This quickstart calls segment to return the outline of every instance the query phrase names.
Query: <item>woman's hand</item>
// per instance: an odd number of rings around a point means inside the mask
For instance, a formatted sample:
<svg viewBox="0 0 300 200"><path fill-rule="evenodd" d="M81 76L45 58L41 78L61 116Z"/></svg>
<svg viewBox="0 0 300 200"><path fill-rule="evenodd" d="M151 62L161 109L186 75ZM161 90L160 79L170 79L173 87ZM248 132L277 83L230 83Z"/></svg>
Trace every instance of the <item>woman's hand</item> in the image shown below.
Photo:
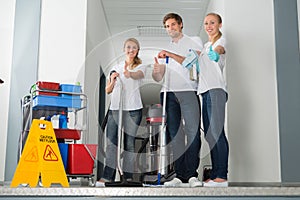
<svg viewBox="0 0 300 200"><path fill-rule="evenodd" d="M117 77L119 77L119 73L115 72L113 72L110 77L110 81L111 83L115 83Z"/></svg>
<svg viewBox="0 0 300 200"><path fill-rule="evenodd" d="M131 76L131 72L126 69L126 71L125 69L123 73L126 78L130 78Z"/></svg>
<svg viewBox="0 0 300 200"><path fill-rule="evenodd" d="M107 85L105 89L107 94L110 94L113 90L116 83L116 78L119 77L119 73L115 72L111 73L109 81L108 80Z"/></svg>

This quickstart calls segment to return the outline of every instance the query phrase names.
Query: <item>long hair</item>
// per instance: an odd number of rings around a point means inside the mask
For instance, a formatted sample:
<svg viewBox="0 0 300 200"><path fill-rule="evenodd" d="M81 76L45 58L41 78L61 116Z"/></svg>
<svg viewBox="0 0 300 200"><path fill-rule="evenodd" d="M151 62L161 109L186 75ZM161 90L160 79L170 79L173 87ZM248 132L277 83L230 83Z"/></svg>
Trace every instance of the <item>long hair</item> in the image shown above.
<svg viewBox="0 0 300 200"><path fill-rule="evenodd" d="M220 15L216 13L209 13L205 16L207 16L211 15L216 17L218 19L218 23L221 24L222 24L222 19ZM221 39L222 34L220 30L219 33L213 38L212 39L211 43L212 42L213 45L220 37Z"/></svg>
<svg viewBox="0 0 300 200"><path fill-rule="evenodd" d="M133 38L128 38L124 43L124 49L126 44L126 43L130 41L135 43L137 46L138 47L138 51L136 55L133 60L133 62L131 66L132 70L133 69L138 66L138 65L142 63L142 61L138 56L139 51L140 49L140 45L137 39Z"/></svg>

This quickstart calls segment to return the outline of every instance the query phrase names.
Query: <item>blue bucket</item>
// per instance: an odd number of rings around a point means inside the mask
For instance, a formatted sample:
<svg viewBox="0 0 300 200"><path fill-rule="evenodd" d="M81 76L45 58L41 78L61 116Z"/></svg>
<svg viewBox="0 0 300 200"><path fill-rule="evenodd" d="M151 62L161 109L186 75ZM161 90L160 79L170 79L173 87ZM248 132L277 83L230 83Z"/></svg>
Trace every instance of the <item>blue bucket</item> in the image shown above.
<svg viewBox="0 0 300 200"><path fill-rule="evenodd" d="M67 172L67 168L68 166L67 167L68 159L68 144L62 143L58 143L58 145L62 159L64 166L64 167Z"/></svg>

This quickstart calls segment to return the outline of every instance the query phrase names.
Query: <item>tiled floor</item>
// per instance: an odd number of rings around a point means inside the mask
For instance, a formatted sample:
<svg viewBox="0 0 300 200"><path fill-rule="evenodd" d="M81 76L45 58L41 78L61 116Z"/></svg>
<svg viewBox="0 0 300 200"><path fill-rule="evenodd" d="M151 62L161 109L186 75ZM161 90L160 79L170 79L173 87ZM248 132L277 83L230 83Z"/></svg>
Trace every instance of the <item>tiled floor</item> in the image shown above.
<svg viewBox="0 0 300 200"><path fill-rule="evenodd" d="M113 187L99 188L87 186L82 186L82 183L77 181L73 182L70 182L70 187L64 188L59 185L53 185L49 188L45 188L38 186L34 188L20 186L16 188L10 188L10 183L4 183L0 188L0 197L58 197L62 198L67 197L81 197L122 198L161 198L182 197L193 199L202 197L217 197L221 198L230 197L256 198L259 197L263 198L270 197L289 197L300 198L300 187L296 186L230 186L226 188L206 188L202 187L194 188L166 188L162 186L152 186L136 188L134 187Z"/></svg>

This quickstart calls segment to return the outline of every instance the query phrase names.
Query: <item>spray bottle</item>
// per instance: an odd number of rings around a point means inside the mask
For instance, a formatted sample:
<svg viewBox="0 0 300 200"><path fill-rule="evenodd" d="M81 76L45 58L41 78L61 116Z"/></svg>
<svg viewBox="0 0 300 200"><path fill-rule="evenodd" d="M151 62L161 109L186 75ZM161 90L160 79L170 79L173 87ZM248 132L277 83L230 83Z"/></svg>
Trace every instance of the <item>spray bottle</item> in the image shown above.
<svg viewBox="0 0 300 200"><path fill-rule="evenodd" d="M67 129L67 120L68 122L67 116L65 112L66 111L62 111L62 112L59 116L59 128L63 129Z"/></svg>

